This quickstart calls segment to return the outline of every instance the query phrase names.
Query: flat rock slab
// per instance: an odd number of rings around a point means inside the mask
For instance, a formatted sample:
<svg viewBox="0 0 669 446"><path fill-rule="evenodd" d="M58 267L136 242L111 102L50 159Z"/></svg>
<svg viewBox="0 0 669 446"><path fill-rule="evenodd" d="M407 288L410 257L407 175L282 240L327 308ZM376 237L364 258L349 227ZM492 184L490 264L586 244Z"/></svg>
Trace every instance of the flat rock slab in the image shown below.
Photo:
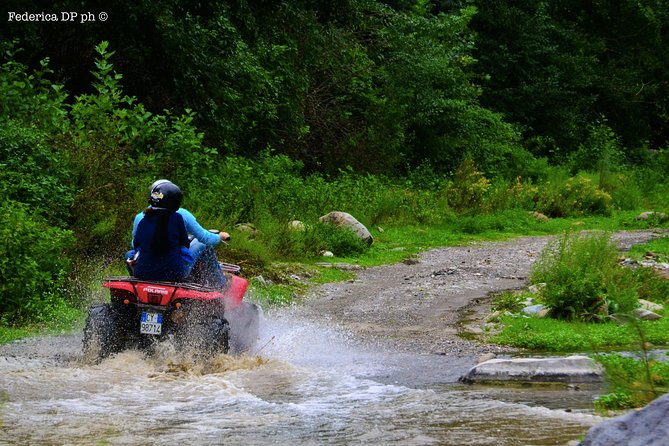
<svg viewBox="0 0 669 446"><path fill-rule="evenodd" d="M565 357L493 359L481 363L471 368L467 374L460 378L460 382L471 383L517 382L528 383L598 383L603 381L603 368L590 357L576 355Z"/></svg>

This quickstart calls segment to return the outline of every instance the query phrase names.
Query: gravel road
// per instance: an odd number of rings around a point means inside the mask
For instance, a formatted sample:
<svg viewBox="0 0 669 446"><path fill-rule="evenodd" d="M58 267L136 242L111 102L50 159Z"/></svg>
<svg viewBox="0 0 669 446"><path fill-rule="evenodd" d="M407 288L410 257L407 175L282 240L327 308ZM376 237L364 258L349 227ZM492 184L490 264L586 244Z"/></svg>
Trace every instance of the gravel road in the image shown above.
<svg viewBox="0 0 669 446"><path fill-rule="evenodd" d="M435 249L424 253L415 261L366 269L358 273L356 279L347 282L328 284L314 290L295 311L313 320L326 320L354 333L362 339L387 344L398 351L455 356L468 356L509 351L497 346L485 345L464 339L459 333L476 333L489 311L492 292L527 287L530 268L551 237L525 237L502 242L490 242L474 243L466 246ZM614 233L612 238L623 251L666 233L668 231L644 230Z"/></svg>

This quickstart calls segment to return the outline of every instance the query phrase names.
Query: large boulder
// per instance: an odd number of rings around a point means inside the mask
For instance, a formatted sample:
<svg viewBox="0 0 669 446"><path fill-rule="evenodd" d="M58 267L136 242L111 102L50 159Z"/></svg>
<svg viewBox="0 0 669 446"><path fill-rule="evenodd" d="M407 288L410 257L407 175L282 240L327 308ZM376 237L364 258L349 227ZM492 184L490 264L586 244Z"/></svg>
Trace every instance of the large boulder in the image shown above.
<svg viewBox="0 0 669 446"><path fill-rule="evenodd" d="M369 245L374 241L371 234L366 227L351 215L345 212L333 211L319 218L321 222L333 224L338 227L345 227L349 228Z"/></svg>
<svg viewBox="0 0 669 446"><path fill-rule="evenodd" d="M640 410L633 410L621 416L604 421L590 428L581 444L583 446L664 446L669 444L669 393L655 400Z"/></svg>
<svg viewBox="0 0 669 446"><path fill-rule="evenodd" d="M487 383L504 382L535 383L598 383L603 381L603 368L591 358L585 356L575 355L566 357L528 358L496 358L481 363L471 368L468 373L461 377L460 381L467 383Z"/></svg>

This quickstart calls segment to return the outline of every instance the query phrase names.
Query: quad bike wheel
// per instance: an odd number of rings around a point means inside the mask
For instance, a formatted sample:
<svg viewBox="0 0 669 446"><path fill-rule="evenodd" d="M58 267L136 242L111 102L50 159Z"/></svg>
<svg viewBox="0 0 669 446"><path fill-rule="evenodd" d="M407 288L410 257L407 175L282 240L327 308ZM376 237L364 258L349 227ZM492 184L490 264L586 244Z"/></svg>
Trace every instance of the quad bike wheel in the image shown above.
<svg viewBox="0 0 669 446"><path fill-rule="evenodd" d="M118 335L118 323L116 315L110 304L101 304L90 307L83 334L83 352L85 358L93 359L97 361L121 350Z"/></svg>
<svg viewBox="0 0 669 446"><path fill-rule="evenodd" d="M229 321L230 325L230 345L232 352L236 354L247 353L252 350L255 345L259 335L260 317L261 311L259 306L253 303L247 302L242 302L240 306L226 311L226 317Z"/></svg>
<svg viewBox="0 0 669 446"><path fill-rule="evenodd" d="M229 349L229 324L225 318L217 316L209 316L190 325L185 331L181 333L180 340L183 349L199 352L207 356L214 356L220 353L227 353Z"/></svg>

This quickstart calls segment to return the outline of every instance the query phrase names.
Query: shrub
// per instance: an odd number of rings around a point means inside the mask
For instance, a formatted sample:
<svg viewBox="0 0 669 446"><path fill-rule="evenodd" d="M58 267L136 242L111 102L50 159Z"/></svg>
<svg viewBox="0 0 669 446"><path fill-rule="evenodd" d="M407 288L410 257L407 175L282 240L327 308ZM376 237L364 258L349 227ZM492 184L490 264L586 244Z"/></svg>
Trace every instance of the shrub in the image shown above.
<svg viewBox="0 0 669 446"><path fill-rule="evenodd" d="M71 232L49 226L42 217L29 213L24 205L11 201L0 204L0 237L4 242L4 254L0 258L0 321L5 324L14 324L29 321L48 321L55 309L64 303L65 287L70 266L70 258L67 253L74 241Z"/></svg>
<svg viewBox="0 0 669 446"><path fill-rule="evenodd" d="M505 312L507 311L513 314L519 313L525 305L524 302L528 296L514 291L503 291L496 295L495 296L492 303L492 310L495 311Z"/></svg>
<svg viewBox="0 0 669 446"><path fill-rule="evenodd" d="M478 168L473 160L469 159L465 159L459 166L452 181L449 185L446 191L449 205L457 211L480 212L484 210L484 199L490 187L490 182Z"/></svg>
<svg viewBox="0 0 669 446"><path fill-rule="evenodd" d="M580 175L575 177L569 178L566 182L558 184L545 184L538 197L537 210L551 217L564 217L588 215L600 215L607 216L611 214L613 201L610 195L597 187L590 178Z"/></svg>
<svg viewBox="0 0 669 446"><path fill-rule="evenodd" d="M494 211L510 209L515 209L534 210L538 194L539 188L529 180L524 180L520 177L516 177L514 181L511 182L498 178L492 181L490 192L486 198L487 208Z"/></svg>
<svg viewBox="0 0 669 446"><path fill-rule="evenodd" d="M34 127L27 127L14 120L7 120L0 125L0 186L0 193L4 200L11 200L24 203L30 206L34 212L39 214L53 224L62 226L69 218L69 212L74 196L74 189L69 183L70 172L65 161L59 153L53 149L47 140L47 136Z"/></svg>
<svg viewBox="0 0 669 446"><path fill-rule="evenodd" d="M532 283L546 283L541 293L542 298L551 309L551 316L561 319L597 320L607 316L611 312L630 312L637 304L635 284L629 280L630 272L621 268L617 263L618 251L607 234L599 234L573 235L565 234L544 248L539 260L532 266L531 279Z"/></svg>

